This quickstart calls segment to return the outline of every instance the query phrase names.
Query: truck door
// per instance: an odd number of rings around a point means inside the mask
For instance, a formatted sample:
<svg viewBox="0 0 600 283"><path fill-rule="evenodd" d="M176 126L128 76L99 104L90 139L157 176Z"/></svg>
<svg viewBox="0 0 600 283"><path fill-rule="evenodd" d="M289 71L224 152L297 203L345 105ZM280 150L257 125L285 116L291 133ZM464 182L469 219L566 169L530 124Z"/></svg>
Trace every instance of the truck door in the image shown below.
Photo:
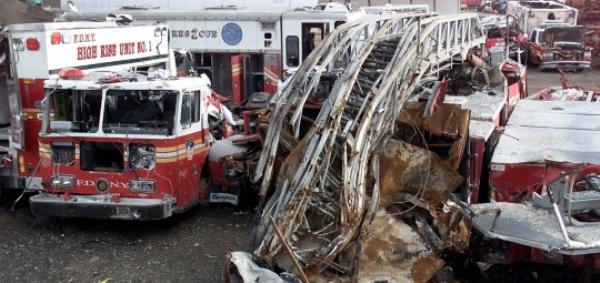
<svg viewBox="0 0 600 283"><path fill-rule="evenodd" d="M319 45L329 32L329 23L318 22L320 23L302 23L302 61L304 61L313 50Z"/></svg>
<svg viewBox="0 0 600 283"><path fill-rule="evenodd" d="M281 55L277 53L268 53L264 55L264 91L268 93L272 94L276 93L278 86L278 82L281 78L282 73L280 65Z"/></svg>
<svg viewBox="0 0 600 283"><path fill-rule="evenodd" d="M9 49L7 61L8 70L9 70L6 83L6 87L10 117L11 133L9 141L10 148L23 149L25 144L24 135L24 125L23 118L21 114L21 103L18 91L18 82L17 80L18 76L14 62L10 61L13 57L15 59L13 45L9 37Z"/></svg>
<svg viewBox="0 0 600 283"><path fill-rule="evenodd" d="M202 120L200 113L201 98L200 91L195 91L191 92L183 92L181 100L181 107L180 122L184 133L179 146L185 148L185 154L179 154L178 162L179 172L179 189L177 194L178 202L178 206L186 207L194 204L199 201L200 191L200 176L204 160L203 155L199 153L203 146Z"/></svg>
<svg viewBox="0 0 600 283"><path fill-rule="evenodd" d="M10 64L9 55L8 55L10 51L8 43L8 38L1 34L0 35L0 105L8 105L8 85L7 85L10 74ZM8 125L10 122L10 115L8 107L0 107L0 126Z"/></svg>
<svg viewBox="0 0 600 283"><path fill-rule="evenodd" d="M250 97L253 93L260 92L264 91L265 78L264 61L264 54L248 54L243 56L243 75L242 73L243 81L243 99Z"/></svg>
<svg viewBox="0 0 600 283"><path fill-rule="evenodd" d="M231 99L234 105L240 105L243 100L244 95L243 92L244 74L244 70L243 65L244 55L241 54L231 55L231 77L230 81L231 85L231 92L232 96Z"/></svg>

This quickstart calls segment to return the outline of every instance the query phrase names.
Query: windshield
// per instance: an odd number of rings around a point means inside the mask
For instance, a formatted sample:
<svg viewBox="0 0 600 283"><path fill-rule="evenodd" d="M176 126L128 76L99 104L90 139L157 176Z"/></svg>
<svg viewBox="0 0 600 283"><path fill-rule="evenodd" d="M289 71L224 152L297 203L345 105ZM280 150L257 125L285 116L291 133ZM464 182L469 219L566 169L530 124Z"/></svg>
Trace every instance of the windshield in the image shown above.
<svg viewBox="0 0 600 283"><path fill-rule="evenodd" d="M103 127L103 131L107 133L150 134L160 134L169 135L173 132L177 95L177 91L165 90L108 90L107 92L104 112Z"/></svg>
<svg viewBox="0 0 600 283"><path fill-rule="evenodd" d="M52 131L59 132L96 132L98 128L100 113L101 100L102 94L100 90L56 90L51 95L51 103L50 110L53 114L53 118L50 127Z"/></svg>
<svg viewBox="0 0 600 283"><path fill-rule="evenodd" d="M550 44L557 42L570 42L579 43L583 42L584 36L585 38L586 29L581 27L559 27L555 28L550 28L540 33L539 37L543 43Z"/></svg>

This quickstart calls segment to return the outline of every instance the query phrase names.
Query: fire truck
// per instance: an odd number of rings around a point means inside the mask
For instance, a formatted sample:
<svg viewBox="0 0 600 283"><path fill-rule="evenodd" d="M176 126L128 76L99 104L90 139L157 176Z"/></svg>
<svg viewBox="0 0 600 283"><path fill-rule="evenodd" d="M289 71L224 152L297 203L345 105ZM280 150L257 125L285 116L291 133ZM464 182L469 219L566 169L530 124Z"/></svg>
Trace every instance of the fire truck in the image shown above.
<svg viewBox="0 0 600 283"><path fill-rule="evenodd" d="M544 23L560 22L573 25L577 25L578 14L578 10L564 4L553 1L509 1L507 4L507 14L514 16L518 21L518 25L524 34L528 36L537 28Z"/></svg>
<svg viewBox="0 0 600 283"><path fill-rule="evenodd" d="M225 96L235 105L240 105L253 94L263 92L272 94L276 92L277 86L285 71L296 68L325 36L338 26L358 16L358 13L350 13L344 5L337 3L328 3L311 8L282 9L232 6L216 7L204 7L199 10L188 9L174 10L168 8L126 10L106 4L105 9L97 9L82 10L79 15L72 15L73 19L104 17L112 13L128 13L139 22L154 22L159 21L167 25L171 31L171 47L176 50L181 50L183 55L179 61L180 75L191 73L206 73L211 80L213 90Z"/></svg>
<svg viewBox="0 0 600 283"><path fill-rule="evenodd" d="M86 75L74 68L60 73L59 77L44 81L45 97L42 103L42 124L39 138L40 174L45 191L30 198L30 206L33 214L56 217L79 217L139 220L144 221L166 218L207 200L208 192L201 189L201 173L212 142L208 119L210 109L220 104L213 99L210 83L206 76L181 78L159 76L152 73L148 75L137 73L92 72Z"/></svg>
<svg viewBox="0 0 600 283"><path fill-rule="evenodd" d="M584 26L577 26L578 10L561 3L550 1L509 1L507 13L515 19L523 35L515 37L515 41L526 51L522 60L528 62L542 70L549 69L582 70L591 68L592 49L584 45L584 38L587 31Z"/></svg>
<svg viewBox="0 0 600 283"><path fill-rule="evenodd" d="M520 42L528 52L528 61L537 66L539 70L554 69L572 70L579 71L591 68L592 56L592 48L585 46L584 38L587 32L586 28L582 26L575 26L563 23L546 23L535 29L527 39Z"/></svg>
<svg viewBox="0 0 600 283"><path fill-rule="evenodd" d="M585 90L578 86L570 85L563 76L563 85L545 90L519 101L499 135L489 162L490 203L471 204L471 215L474 227L486 237L479 242L483 252L482 256L489 261L497 263L507 263L530 261L563 265L595 271L600 270L600 223L597 218L600 205L600 155L599 151L600 93Z"/></svg>
<svg viewBox="0 0 600 283"><path fill-rule="evenodd" d="M40 107L44 99L44 81L64 68L76 67L85 72L100 70L122 70L133 69L141 71L167 67L169 60L168 42L169 32L165 25L121 26L115 22L55 22L45 23L17 24L5 27L2 33L3 38L0 50L4 51L3 58L4 73L0 75L0 90L3 107L2 122L6 127L2 129L0 153L2 157L0 172L3 188L11 188L33 190L41 190L43 172L39 151L38 137L42 124L42 111Z"/></svg>
<svg viewBox="0 0 600 283"><path fill-rule="evenodd" d="M335 2L318 4L314 1L302 1L285 6L273 4L286 1L261 1L240 5L211 5L202 1L181 3L177 5L171 2L166 4L148 0L139 3L152 4L152 8L135 7L135 9L111 2L91 4L85 1L74 1L80 6L77 13L67 13L65 18L70 20L102 18L109 14L127 13L140 22L160 22L166 24L171 30L171 47L182 52L183 56L179 57L178 64L181 76L190 73L205 73L210 77L213 90L228 98L235 105L242 105L254 94L272 94L276 92L279 82L283 80L286 72L296 69L317 45L335 28L345 23L369 14L428 11L427 5L393 5L369 8L365 10L352 11L345 5Z"/></svg>

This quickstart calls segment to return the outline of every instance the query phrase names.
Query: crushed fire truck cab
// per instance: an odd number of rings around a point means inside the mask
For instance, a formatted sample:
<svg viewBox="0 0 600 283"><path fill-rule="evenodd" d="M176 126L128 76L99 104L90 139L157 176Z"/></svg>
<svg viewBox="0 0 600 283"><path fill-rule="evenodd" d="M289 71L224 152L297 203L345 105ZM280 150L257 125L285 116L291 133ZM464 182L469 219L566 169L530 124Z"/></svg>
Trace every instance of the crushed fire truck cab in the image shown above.
<svg viewBox="0 0 600 283"><path fill-rule="evenodd" d="M507 263L521 261L530 261L559 264L580 268L584 267L596 271L600 270L600 223L598 216L600 205L600 132L600 93L585 90L575 85L569 85L563 75L562 86L547 89L519 101L499 136L489 164L489 178L491 202L474 204L470 207L473 226L487 238L506 242L499 245L490 244L487 240L482 242L485 252L484 257L496 262Z"/></svg>
<svg viewBox="0 0 600 283"><path fill-rule="evenodd" d="M553 1L508 1L507 6L507 14L516 18L519 26L525 35L530 35L532 31L541 25L548 22L560 22L573 25L577 25L578 14L578 10L564 4Z"/></svg>
<svg viewBox="0 0 600 283"><path fill-rule="evenodd" d="M112 72L91 73L80 79L49 79L44 82L46 93L43 104L43 123L39 139L43 192L30 198L31 209L34 214L56 217L71 217L152 220L170 217L173 213L182 212L200 202L207 195L201 191L201 172L212 141L209 131L208 117L212 94L209 80L204 76L197 78L154 78L134 73L119 75Z"/></svg>
<svg viewBox="0 0 600 283"><path fill-rule="evenodd" d="M42 182L39 167L38 136L41 125L41 110L37 107L44 97L44 80L63 69L75 67L85 72L100 70L121 70L134 69L140 71L156 68L167 68L169 60L169 30L165 25L121 26L114 22L53 22L47 23L16 24L5 27L0 38L0 50L5 68L0 68L0 125L0 153L2 160L0 164L0 181L2 188L15 189L42 190Z"/></svg>
<svg viewBox="0 0 600 283"><path fill-rule="evenodd" d="M592 53L592 48L585 47L584 40L587 30L584 26L575 26L563 23L547 23L532 31L527 41L522 42L522 44L528 52L529 62L537 65L540 70L552 69L575 70L591 69Z"/></svg>

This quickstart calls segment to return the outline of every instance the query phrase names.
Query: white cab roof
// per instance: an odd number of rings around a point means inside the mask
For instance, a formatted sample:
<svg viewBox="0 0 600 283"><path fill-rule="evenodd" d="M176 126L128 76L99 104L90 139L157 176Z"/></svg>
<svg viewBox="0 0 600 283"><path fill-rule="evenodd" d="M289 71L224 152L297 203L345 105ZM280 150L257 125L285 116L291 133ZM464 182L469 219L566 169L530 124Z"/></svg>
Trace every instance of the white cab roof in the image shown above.
<svg viewBox="0 0 600 283"><path fill-rule="evenodd" d="M188 77L172 79L162 79L134 81L127 81L112 83L100 83L97 79L93 79L89 76L79 80L48 79L44 83L44 88L74 89L82 90L105 89L136 90L157 90L161 89L172 90L196 90L210 87L210 81L204 77Z"/></svg>

